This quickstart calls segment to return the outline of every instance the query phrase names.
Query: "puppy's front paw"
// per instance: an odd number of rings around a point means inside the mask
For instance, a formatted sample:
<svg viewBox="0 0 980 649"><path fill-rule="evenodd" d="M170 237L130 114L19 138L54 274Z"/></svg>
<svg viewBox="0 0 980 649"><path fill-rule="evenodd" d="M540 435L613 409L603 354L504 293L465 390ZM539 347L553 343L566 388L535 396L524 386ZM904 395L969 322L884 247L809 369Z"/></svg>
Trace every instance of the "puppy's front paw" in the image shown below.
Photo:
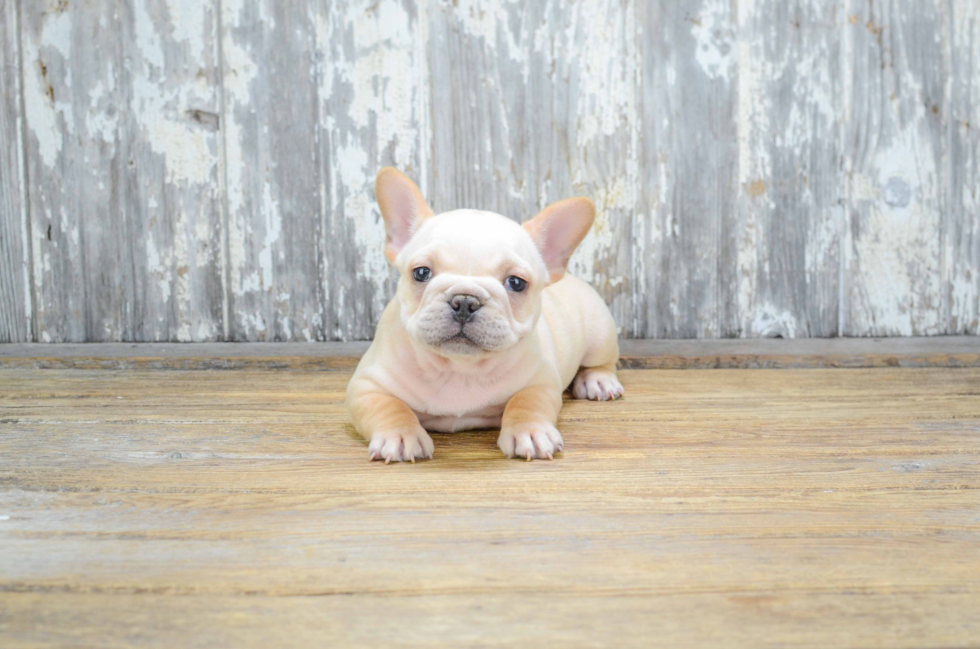
<svg viewBox="0 0 980 649"><path fill-rule="evenodd" d="M613 371L596 368L583 368L577 373L572 386L572 396L576 399L601 400L614 400L624 395L625 390Z"/></svg>
<svg viewBox="0 0 980 649"><path fill-rule="evenodd" d="M416 459L432 459L434 451L434 445L432 439L424 429L419 426L415 429L401 430L392 430L374 433L369 444L369 460L384 460L385 464L393 461L398 462L410 461L414 463Z"/></svg>
<svg viewBox="0 0 980 649"><path fill-rule="evenodd" d="M563 451L563 440L558 430L552 424L529 422L513 425L502 430L498 439L497 444L504 455L510 458L521 458L529 461L535 458L552 460L555 452Z"/></svg>

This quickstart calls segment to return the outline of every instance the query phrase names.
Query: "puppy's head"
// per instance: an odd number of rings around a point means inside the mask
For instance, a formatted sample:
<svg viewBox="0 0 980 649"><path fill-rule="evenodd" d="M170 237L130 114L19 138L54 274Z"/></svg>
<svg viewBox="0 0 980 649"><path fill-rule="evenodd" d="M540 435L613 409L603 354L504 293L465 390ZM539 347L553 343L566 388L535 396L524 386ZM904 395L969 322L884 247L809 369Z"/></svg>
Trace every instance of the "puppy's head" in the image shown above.
<svg viewBox="0 0 980 649"><path fill-rule="evenodd" d="M571 255L592 226L595 210L593 203L587 198L567 199L550 206L522 226L499 214L475 210L457 210L436 215L427 204L416 185L405 175L391 167L380 170L375 189L387 232L386 256L400 271L397 297L402 325L415 340L446 357L484 357L509 349L532 330L540 313L542 289L561 278Z"/></svg>

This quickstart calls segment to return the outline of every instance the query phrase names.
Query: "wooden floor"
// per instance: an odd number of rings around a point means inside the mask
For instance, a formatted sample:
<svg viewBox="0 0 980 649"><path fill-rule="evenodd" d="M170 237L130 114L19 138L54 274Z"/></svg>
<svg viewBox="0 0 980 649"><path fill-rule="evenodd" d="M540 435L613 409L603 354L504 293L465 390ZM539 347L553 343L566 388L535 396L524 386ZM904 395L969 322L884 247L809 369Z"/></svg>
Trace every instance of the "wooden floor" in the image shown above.
<svg viewBox="0 0 980 649"><path fill-rule="evenodd" d="M506 461L495 447L495 431L436 436L435 460L412 465L370 463L341 406L347 371L246 371L0 370L0 647L144 646L149 647L653 646L980 647L980 369L623 370L627 398L616 403L566 402L560 424L567 450L553 462Z"/></svg>

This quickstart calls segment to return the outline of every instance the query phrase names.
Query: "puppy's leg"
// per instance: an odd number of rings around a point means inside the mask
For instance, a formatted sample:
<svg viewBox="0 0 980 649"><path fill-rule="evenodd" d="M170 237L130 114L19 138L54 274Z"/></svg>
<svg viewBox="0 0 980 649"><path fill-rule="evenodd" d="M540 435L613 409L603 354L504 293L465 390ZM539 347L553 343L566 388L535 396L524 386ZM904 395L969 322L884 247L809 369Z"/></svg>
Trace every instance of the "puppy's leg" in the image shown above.
<svg viewBox="0 0 980 649"><path fill-rule="evenodd" d="M393 396L379 392L365 392L351 395L348 401L349 410L356 429L369 443L369 460L384 460L386 464L392 461L412 461L433 457L434 447L432 439L420 424L418 418L408 405Z"/></svg>
<svg viewBox="0 0 980 649"><path fill-rule="evenodd" d="M599 330L590 332L589 340L593 341L583 359L582 366L573 381L571 393L574 399L613 400L624 395L625 391L616 374L616 365L619 357L618 346L618 339L614 323L610 315L593 325Z"/></svg>
<svg viewBox="0 0 980 649"><path fill-rule="evenodd" d="M574 399L604 400L614 400L624 395L625 391L618 379L615 372L615 362L597 367L582 367L577 374L572 384L572 395Z"/></svg>
<svg viewBox="0 0 980 649"><path fill-rule="evenodd" d="M563 451L563 440L555 425L561 405L561 391L544 386L531 386L516 393L509 401L502 416L501 431L497 444L501 451L509 458L517 457L529 460L536 459L553 459L553 453Z"/></svg>

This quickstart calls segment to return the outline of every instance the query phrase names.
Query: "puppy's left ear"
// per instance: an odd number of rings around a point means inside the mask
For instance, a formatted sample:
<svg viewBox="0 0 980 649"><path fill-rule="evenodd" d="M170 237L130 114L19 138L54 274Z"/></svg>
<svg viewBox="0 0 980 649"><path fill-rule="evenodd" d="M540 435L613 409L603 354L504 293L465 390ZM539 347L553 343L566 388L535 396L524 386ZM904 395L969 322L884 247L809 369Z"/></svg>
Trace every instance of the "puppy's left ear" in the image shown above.
<svg viewBox="0 0 980 649"><path fill-rule="evenodd" d="M417 186L409 177L393 167L383 167L376 178L376 196L386 227L386 238L385 255L393 264L398 254L421 224L423 220L433 215L433 211L429 207Z"/></svg>
<svg viewBox="0 0 980 649"><path fill-rule="evenodd" d="M589 198L578 197L566 199L550 205L523 226L531 236L545 261L552 283L558 281L564 275L569 259L575 250L591 229L595 215L595 205Z"/></svg>

